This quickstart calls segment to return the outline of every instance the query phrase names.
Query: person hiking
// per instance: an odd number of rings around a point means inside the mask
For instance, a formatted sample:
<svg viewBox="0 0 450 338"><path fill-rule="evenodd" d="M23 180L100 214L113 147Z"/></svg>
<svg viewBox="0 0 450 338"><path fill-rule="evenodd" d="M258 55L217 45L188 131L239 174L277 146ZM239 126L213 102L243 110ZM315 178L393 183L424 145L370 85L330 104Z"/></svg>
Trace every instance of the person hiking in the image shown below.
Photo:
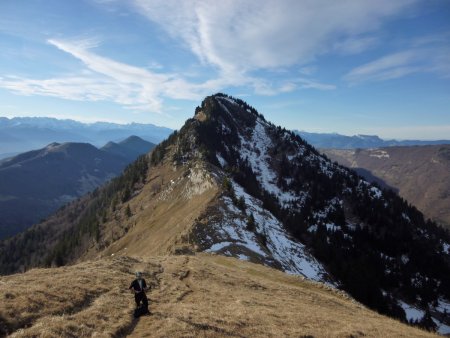
<svg viewBox="0 0 450 338"><path fill-rule="evenodd" d="M150 314L148 307L148 300L145 292L149 289L144 278L142 276L142 272L136 272L136 278L131 284L129 288L130 290L132 289L134 293L136 305L135 316L136 317L143 314ZM142 301L142 306L140 305Z"/></svg>

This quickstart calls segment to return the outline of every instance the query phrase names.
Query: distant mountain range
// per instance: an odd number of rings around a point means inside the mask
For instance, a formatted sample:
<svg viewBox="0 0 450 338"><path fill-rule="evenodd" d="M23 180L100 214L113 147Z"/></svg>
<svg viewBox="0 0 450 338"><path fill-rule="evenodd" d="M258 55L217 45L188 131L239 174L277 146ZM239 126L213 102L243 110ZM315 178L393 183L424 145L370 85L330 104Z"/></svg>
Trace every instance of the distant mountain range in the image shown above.
<svg viewBox="0 0 450 338"><path fill-rule="evenodd" d="M101 122L87 124L71 120L61 120L53 118L39 117L18 117L9 119L0 116L0 159L12 156L23 152L41 148L53 142L63 143L68 142L80 142L93 144L94 146L99 147L110 141L117 142L130 136L135 135L145 140L156 144L168 136L172 131L171 129L150 124L141 124L133 123L124 125L120 124Z"/></svg>
<svg viewBox="0 0 450 338"><path fill-rule="evenodd" d="M375 135L360 135L348 136L335 133L312 133L303 131L293 130L309 143L317 148L338 149L374 148L398 146L430 145L446 144L450 144L450 140L435 140L431 141L417 140L385 140Z"/></svg>
<svg viewBox="0 0 450 338"><path fill-rule="evenodd" d="M149 152L155 145L136 136L132 136L118 143L109 142L105 147L99 149L88 143L52 143L42 149L31 151L0 161L0 238L12 235L23 230L49 215L63 205L89 192L121 173L125 166L133 161L140 155Z"/></svg>
<svg viewBox="0 0 450 338"><path fill-rule="evenodd" d="M428 217L450 229L450 145L432 145L428 146L390 147L375 149L360 149L354 150L332 149L321 149L330 159L353 169L369 181L378 183L382 186L396 190L403 197L416 206Z"/></svg>
<svg viewBox="0 0 450 338"><path fill-rule="evenodd" d="M45 117L20 117L10 118L0 117L0 159L13 156L23 152L41 148L53 142L63 143L68 142L78 142L89 143L95 146L100 147L110 141L117 142L130 136L135 135L147 141L157 144L168 136L174 130L164 127L156 126L152 124L140 124L136 123L126 124L120 124L104 122L99 122L88 124L68 119L63 120ZM450 140L425 141L421 140L386 140L374 135L365 135L347 136L335 133L313 133L295 130L293 131L317 148L338 149L373 148L396 146L450 144Z"/></svg>

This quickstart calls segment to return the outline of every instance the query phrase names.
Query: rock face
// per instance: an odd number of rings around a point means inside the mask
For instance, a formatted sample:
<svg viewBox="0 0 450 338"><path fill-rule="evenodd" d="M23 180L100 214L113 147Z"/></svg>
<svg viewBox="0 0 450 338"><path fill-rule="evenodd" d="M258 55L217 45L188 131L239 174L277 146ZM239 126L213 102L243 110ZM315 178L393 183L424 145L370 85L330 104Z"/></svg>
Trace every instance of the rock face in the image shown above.
<svg viewBox="0 0 450 338"><path fill-rule="evenodd" d="M357 300L382 313L404 320L422 320L431 311L437 323L443 325L448 322L443 310L450 298L449 234L435 224L425 221L422 214L391 191L386 191L366 181L351 170L333 163L297 135L272 124L246 103L223 94L217 94L206 98L182 128L156 147L149 156L141 158L126 169L120 177L27 232L0 244L0 258L4 273L15 271L21 266L56 265L114 255L150 256L183 253L207 252L262 264L343 289ZM50 251L41 249L43 241Z"/></svg>

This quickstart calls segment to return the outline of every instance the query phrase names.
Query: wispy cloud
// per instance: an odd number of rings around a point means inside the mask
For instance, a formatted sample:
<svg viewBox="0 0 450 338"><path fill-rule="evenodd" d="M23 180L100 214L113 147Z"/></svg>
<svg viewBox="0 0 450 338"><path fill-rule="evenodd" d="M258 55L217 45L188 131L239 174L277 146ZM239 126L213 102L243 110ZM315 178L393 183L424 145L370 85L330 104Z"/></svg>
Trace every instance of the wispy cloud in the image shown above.
<svg viewBox="0 0 450 338"><path fill-rule="evenodd" d="M334 44L334 48L339 54L346 55L356 54L361 53L369 49L375 47L379 43L379 39L374 36L366 36L362 37L354 37L348 38L344 40L338 41Z"/></svg>
<svg viewBox="0 0 450 338"><path fill-rule="evenodd" d="M352 1L348 0L335 2L326 0L307 1L291 0L262 0L256 5L252 1L239 0L218 2L214 0L200 1L152 0L134 0L135 5L141 13L164 29L174 38L179 40L204 62L218 67L223 73L238 72L246 72L250 70L283 67L307 63L319 55L338 49L342 52L355 53L365 50L375 43L376 38L364 35L378 29L383 20L400 12L416 1L412 0L380 0L375 2L370 0Z"/></svg>
<svg viewBox="0 0 450 338"><path fill-rule="evenodd" d="M272 95L304 88L312 88L320 90L334 89L332 85L323 84L312 80L304 79L282 81L278 85L259 77L237 72L226 74L222 73L208 80L201 82L188 81L179 74L156 72L163 68L159 63L151 70L127 64L96 54L92 50L100 45L100 40L96 38L72 40L49 39L48 43L80 60L85 67L78 72L80 74L46 79L32 79L14 76L0 77L0 86L16 93L24 95L41 95L73 100L90 101L98 101L103 100L115 102L129 109L162 113L162 105L164 98L198 100L207 95L227 87L252 87L255 93L262 95Z"/></svg>
<svg viewBox="0 0 450 338"><path fill-rule="evenodd" d="M350 71L345 77L346 80L353 83L372 80L383 80L397 78L415 72L416 72L420 69L416 66L410 66L415 63L417 59L417 55L412 51L406 51L388 55L355 68Z"/></svg>
<svg viewBox="0 0 450 338"><path fill-rule="evenodd" d="M309 65L320 56L328 53L353 54L362 52L376 45L378 39L373 35L387 18L397 15L416 2L416 0L380 0L375 2L371 0L345 0L337 2L326 0L305 1L297 0L262 0L257 3L244 0L232 0L219 2L214 0L151 0L132 0L132 8L157 25L171 37L195 55L201 66L201 80L178 73L168 72L159 59L153 66L144 68L121 62L99 54L99 39L68 40L64 39L49 39L48 43L77 59L83 64L83 68L74 74L42 79L5 76L0 79L0 86L23 95L43 95L75 100L111 101L133 110L162 112L164 98L198 100L207 94L232 88L242 88L259 95L273 95L300 90L334 90L336 86L313 78L314 69ZM413 65L407 63L394 69L384 66L389 60L382 60L353 71L345 78L355 82L364 77L370 77L378 71L378 79L399 76L416 71ZM108 7L124 3L112 0L93 0L98 5ZM284 70L287 75L272 77L274 71ZM292 67L301 70L297 77L291 74ZM442 68L442 62L437 67Z"/></svg>
<svg viewBox="0 0 450 338"><path fill-rule="evenodd" d="M305 89L309 89L328 90L332 90L336 89L336 86L334 85L317 82L317 81L305 78L300 78L296 81L298 81L299 85L300 88Z"/></svg>
<svg viewBox="0 0 450 338"><path fill-rule="evenodd" d="M199 99L206 92L217 89L214 83L193 84L187 82L175 74L153 72L148 70L116 61L93 53L91 49L98 45L98 39L93 39L70 41L50 39L48 43L80 60L86 68L81 70L79 75L45 79L30 79L12 76L0 78L0 86L22 95L42 95L74 100L81 100L94 101L105 100L112 101L134 110L143 110L155 112L162 112L162 98L167 97L177 99Z"/></svg>
<svg viewBox="0 0 450 338"><path fill-rule="evenodd" d="M450 77L450 40L450 35L447 31L447 33L417 37L406 43L404 50L388 54L369 62L354 68L345 75L343 79L352 84L364 82L389 80L404 77L411 74L418 73L432 73L442 78L446 78Z"/></svg>

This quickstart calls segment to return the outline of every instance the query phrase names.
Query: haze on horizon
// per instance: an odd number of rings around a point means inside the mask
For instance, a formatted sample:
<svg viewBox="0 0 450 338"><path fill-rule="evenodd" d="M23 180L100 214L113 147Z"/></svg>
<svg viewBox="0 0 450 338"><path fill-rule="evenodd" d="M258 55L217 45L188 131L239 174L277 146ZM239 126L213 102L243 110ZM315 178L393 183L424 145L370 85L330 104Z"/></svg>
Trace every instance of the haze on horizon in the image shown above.
<svg viewBox="0 0 450 338"><path fill-rule="evenodd" d="M205 96L218 92L224 92L245 100L272 121L287 128L318 132L336 132L347 135L368 134L397 139L450 139L450 3L445 1L394 0L329 1L264 0L257 3L241 0L223 2L205 1L87 0L64 2L55 0L18 2L13 0L3 0L0 7L0 116L45 116L89 122L99 121L151 123L172 128L179 128Z"/></svg>

